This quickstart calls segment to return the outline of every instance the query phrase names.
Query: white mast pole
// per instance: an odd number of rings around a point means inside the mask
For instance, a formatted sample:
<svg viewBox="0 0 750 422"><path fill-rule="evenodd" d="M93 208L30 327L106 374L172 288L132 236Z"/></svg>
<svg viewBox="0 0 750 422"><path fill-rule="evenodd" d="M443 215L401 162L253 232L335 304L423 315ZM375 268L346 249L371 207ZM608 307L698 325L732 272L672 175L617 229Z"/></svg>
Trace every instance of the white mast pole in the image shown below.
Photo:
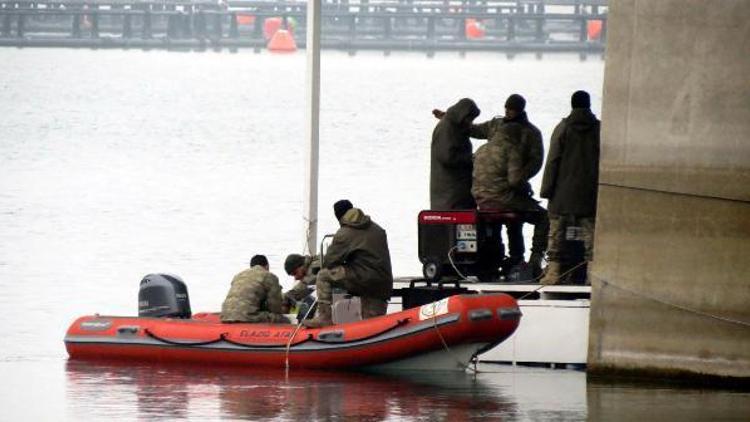
<svg viewBox="0 0 750 422"><path fill-rule="evenodd" d="M318 185L319 139L320 75L320 45L321 23L321 0L307 0L307 36L306 40L307 68L307 81L306 85L307 97L307 136L309 141L307 151L307 169L306 210L307 214L306 247L311 256L317 253Z"/></svg>

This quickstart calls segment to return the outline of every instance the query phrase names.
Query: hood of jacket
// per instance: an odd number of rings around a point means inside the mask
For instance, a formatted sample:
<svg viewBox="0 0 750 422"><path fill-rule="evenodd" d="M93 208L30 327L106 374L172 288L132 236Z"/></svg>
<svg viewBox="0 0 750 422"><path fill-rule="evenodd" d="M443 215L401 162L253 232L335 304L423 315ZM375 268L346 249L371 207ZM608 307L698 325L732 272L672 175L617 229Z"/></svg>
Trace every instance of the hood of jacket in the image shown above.
<svg viewBox="0 0 750 422"><path fill-rule="evenodd" d="M589 108L574 108L566 120L567 128L577 131L582 132L590 130L595 124L598 124L596 117Z"/></svg>
<svg viewBox="0 0 750 422"><path fill-rule="evenodd" d="M473 100L464 97L451 107L449 107L446 113L446 118L456 125L460 125L467 117L476 118L481 112Z"/></svg>
<svg viewBox="0 0 750 422"><path fill-rule="evenodd" d="M350 208L342 217L340 223L343 226L348 226L357 229L363 229L367 227L371 221L370 217L361 210L357 208Z"/></svg>

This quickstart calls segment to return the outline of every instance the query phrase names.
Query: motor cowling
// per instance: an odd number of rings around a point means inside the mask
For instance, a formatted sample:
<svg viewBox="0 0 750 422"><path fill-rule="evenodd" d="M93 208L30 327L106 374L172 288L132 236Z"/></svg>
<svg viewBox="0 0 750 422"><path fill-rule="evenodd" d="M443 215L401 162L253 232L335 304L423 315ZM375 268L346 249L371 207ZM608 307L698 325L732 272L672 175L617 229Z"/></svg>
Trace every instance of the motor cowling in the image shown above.
<svg viewBox="0 0 750 422"><path fill-rule="evenodd" d="M188 292L186 284L177 276L165 274L148 274L141 279L138 298L139 316L144 317L160 317L183 318L187 319L191 317L191 311Z"/></svg>

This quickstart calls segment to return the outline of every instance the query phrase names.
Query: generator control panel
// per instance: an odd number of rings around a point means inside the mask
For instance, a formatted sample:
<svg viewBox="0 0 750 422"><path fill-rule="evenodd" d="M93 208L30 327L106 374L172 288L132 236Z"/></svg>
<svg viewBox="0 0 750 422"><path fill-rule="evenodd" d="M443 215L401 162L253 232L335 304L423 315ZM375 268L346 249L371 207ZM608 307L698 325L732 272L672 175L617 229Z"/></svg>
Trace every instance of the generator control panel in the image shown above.
<svg viewBox="0 0 750 422"><path fill-rule="evenodd" d="M456 224L456 250L463 253L472 252L477 252L477 232L476 225L472 224Z"/></svg>

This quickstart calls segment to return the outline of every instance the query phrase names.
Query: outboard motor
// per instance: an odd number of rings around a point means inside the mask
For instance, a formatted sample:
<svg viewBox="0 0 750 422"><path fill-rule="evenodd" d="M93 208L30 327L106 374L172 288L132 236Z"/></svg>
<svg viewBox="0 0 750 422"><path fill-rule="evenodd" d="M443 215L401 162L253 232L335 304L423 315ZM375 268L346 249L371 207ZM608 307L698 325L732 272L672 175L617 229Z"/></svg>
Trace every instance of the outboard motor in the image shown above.
<svg viewBox="0 0 750 422"><path fill-rule="evenodd" d="M139 316L144 317L161 317L182 318L187 319L191 317L191 311L186 284L177 276L165 274L148 274L141 280L138 298L139 310Z"/></svg>

